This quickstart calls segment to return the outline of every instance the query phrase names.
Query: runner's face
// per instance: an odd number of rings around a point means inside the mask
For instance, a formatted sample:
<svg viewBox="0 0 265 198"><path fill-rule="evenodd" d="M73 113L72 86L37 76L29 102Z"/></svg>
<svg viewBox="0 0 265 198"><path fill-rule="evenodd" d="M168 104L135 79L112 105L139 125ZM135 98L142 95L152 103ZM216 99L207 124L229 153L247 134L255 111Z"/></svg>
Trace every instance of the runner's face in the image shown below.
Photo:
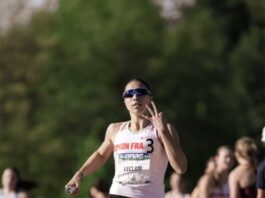
<svg viewBox="0 0 265 198"><path fill-rule="evenodd" d="M153 97L147 94L139 96L136 94L131 97L128 97L124 98L124 102L129 112L137 115L141 115L146 112L146 105L149 104ZM125 92L128 90L140 88L147 89L145 86L145 85L138 81L130 81L126 86L124 92Z"/></svg>

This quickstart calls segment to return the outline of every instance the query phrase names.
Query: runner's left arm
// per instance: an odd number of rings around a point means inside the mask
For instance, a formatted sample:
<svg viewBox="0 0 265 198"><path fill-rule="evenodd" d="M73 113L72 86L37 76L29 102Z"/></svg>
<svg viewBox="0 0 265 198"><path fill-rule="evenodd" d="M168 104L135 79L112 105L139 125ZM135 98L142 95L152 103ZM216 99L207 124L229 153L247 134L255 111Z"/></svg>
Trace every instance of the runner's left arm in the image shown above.
<svg viewBox="0 0 265 198"><path fill-rule="evenodd" d="M151 103L146 106L149 112L151 117L144 115L143 116L144 118L149 120L152 122L156 129L161 140L170 163L172 167L177 173L182 174L186 171L187 167L187 160L185 155L180 144L179 137L177 132L173 125L169 124L166 120L163 113L158 111L158 110L153 100Z"/></svg>
<svg viewBox="0 0 265 198"><path fill-rule="evenodd" d="M187 167L187 160L182 148L180 144L179 137L177 132L175 128L172 124L167 124L167 128L164 129L164 131L160 131L160 133L159 134L161 139L171 166L177 173L182 174L186 171Z"/></svg>

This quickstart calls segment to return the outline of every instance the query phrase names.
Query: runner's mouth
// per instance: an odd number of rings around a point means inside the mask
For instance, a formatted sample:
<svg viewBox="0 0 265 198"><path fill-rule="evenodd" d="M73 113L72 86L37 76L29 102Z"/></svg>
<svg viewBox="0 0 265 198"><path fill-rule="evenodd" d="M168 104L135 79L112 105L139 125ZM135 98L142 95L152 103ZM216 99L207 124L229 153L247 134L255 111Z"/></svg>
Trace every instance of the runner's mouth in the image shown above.
<svg viewBox="0 0 265 198"><path fill-rule="evenodd" d="M142 104L138 103L136 103L132 105L133 107L142 106Z"/></svg>

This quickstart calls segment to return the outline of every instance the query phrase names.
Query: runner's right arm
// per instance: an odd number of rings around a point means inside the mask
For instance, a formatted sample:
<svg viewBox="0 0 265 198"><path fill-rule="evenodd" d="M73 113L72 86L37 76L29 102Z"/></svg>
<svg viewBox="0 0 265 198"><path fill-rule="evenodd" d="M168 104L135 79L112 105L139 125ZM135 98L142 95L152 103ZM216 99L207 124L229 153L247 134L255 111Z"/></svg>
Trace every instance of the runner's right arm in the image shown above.
<svg viewBox="0 0 265 198"><path fill-rule="evenodd" d="M76 194L79 192L80 182L82 178L94 172L98 169L103 165L104 165L111 155L113 150L113 145L112 138L114 134L117 130L117 124L110 124L107 129L104 142L103 142L97 150L89 157L83 165L74 175L71 179L65 186L65 188L69 187L70 186L76 187L78 190L72 194Z"/></svg>

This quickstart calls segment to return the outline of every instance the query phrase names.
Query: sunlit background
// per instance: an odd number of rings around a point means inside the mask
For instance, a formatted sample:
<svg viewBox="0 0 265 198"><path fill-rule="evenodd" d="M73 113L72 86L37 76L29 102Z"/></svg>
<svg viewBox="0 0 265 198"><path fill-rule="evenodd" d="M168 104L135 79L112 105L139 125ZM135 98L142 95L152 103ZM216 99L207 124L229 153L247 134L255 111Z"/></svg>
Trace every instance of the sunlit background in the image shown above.
<svg viewBox="0 0 265 198"><path fill-rule="evenodd" d="M64 192L64 186L73 174L102 141L108 124L129 119L121 97L124 84L133 77L145 78L151 85L158 108L165 113L168 121L174 124L179 133L182 146L188 158L188 170L184 176L187 192L191 192L203 170L207 159L215 153L217 147L224 144L233 147L236 139L243 136L248 136L254 138L260 149L259 159L264 158L264 149L260 144L261 130L265 124L264 113L264 3L259 0L135 0L131 1L121 0L0 0L0 171L9 166L17 166L23 178L38 181L38 187L32 190L33 198L47 198L68 197ZM88 197L88 191L91 184L99 179L103 179L110 185L114 173L113 158L104 167L84 180L79 197ZM172 170L169 166L165 180L165 187L168 191L168 178Z"/></svg>

